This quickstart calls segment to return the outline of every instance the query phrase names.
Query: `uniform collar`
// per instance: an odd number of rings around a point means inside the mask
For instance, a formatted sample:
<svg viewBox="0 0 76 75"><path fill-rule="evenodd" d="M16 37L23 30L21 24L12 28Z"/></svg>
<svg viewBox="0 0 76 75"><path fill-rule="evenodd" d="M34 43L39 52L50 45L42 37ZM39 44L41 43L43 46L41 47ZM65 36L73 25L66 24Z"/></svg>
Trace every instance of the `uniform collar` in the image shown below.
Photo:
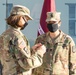
<svg viewBox="0 0 76 75"><path fill-rule="evenodd" d="M61 30L59 30L60 34L55 38L53 40L50 36L50 32L48 32L46 33L47 39L49 43L51 42L56 43L60 42L60 41L64 34Z"/></svg>
<svg viewBox="0 0 76 75"><path fill-rule="evenodd" d="M9 28L13 30L18 31L23 37L23 34L20 29L21 28L15 28L11 26Z"/></svg>
<svg viewBox="0 0 76 75"><path fill-rule="evenodd" d="M64 34L61 30L59 30L60 34L56 37L54 42L57 43L61 42L62 38Z"/></svg>

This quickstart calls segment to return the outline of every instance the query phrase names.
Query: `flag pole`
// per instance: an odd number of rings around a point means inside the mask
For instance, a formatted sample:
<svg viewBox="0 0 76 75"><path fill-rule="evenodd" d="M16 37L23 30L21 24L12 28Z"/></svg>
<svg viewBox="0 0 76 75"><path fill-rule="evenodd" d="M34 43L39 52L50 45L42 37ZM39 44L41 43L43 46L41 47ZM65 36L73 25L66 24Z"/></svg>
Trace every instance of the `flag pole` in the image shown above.
<svg viewBox="0 0 76 75"><path fill-rule="evenodd" d="M6 19L8 16L8 0L6 0ZM8 27L7 22L6 24L6 30Z"/></svg>

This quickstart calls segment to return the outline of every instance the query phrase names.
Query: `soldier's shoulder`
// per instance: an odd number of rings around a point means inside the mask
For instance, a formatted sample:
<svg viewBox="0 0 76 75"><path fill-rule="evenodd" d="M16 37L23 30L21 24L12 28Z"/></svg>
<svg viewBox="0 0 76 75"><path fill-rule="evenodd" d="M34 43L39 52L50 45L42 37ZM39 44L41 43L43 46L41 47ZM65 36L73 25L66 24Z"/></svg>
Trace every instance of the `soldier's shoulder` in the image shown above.
<svg viewBox="0 0 76 75"><path fill-rule="evenodd" d="M65 34L66 36L66 38L70 43L75 44L73 38L67 34Z"/></svg>
<svg viewBox="0 0 76 75"><path fill-rule="evenodd" d="M69 38L67 39L73 41L72 37L67 34L66 33L66 38Z"/></svg>
<svg viewBox="0 0 76 75"><path fill-rule="evenodd" d="M7 29L7 30L3 32L0 36L0 41L1 39L8 40L9 40L13 38L16 39L14 38L18 37L19 33L17 32L15 32L11 30Z"/></svg>
<svg viewBox="0 0 76 75"><path fill-rule="evenodd" d="M43 34L38 36L37 38L45 38L46 34L46 33Z"/></svg>

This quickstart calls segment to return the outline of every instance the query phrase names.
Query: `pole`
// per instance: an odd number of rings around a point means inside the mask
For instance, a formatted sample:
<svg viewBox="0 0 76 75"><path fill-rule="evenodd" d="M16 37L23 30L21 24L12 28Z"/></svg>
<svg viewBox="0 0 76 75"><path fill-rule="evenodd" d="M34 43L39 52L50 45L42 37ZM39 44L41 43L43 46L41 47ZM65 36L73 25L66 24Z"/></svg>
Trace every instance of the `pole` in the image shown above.
<svg viewBox="0 0 76 75"><path fill-rule="evenodd" d="M6 19L8 16L8 1L6 0ZM6 30L8 27L7 22L6 24Z"/></svg>

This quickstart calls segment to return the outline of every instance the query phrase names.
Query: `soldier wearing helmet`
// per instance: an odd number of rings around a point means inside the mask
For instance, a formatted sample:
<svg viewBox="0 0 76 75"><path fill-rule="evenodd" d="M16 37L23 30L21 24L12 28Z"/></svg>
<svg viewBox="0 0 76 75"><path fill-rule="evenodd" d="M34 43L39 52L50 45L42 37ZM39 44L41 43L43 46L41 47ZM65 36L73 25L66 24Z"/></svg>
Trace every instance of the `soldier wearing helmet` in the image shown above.
<svg viewBox="0 0 76 75"><path fill-rule="evenodd" d="M0 75L31 75L31 71L33 67L34 68L40 66L42 63L42 59L44 54L46 50L46 47L40 43L35 45L31 48L30 47L29 43L27 39L21 31L23 29L27 26L28 22L27 24L28 20L32 20L32 17L30 15L30 11L27 7L20 5L14 5L12 9L10 15L6 20L6 21L9 26L9 28L4 32L0 35L0 62L2 67L1 70L2 71Z"/></svg>
<svg viewBox="0 0 76 75"><path fill-rule="evenodd" d="M43 58L43 62L42 66L39 67L33 70L33 75L76 75L76 53L75 44L72 38L68 35L62 32L59 28L61 24L60 14L62 13L58 12L47 12L47 16L46 21L47 23L47 27L49 31L48 32L41 35L37 37L35 44L40 43L41 43L46 46L46 53L45 53Z"/></svg>

